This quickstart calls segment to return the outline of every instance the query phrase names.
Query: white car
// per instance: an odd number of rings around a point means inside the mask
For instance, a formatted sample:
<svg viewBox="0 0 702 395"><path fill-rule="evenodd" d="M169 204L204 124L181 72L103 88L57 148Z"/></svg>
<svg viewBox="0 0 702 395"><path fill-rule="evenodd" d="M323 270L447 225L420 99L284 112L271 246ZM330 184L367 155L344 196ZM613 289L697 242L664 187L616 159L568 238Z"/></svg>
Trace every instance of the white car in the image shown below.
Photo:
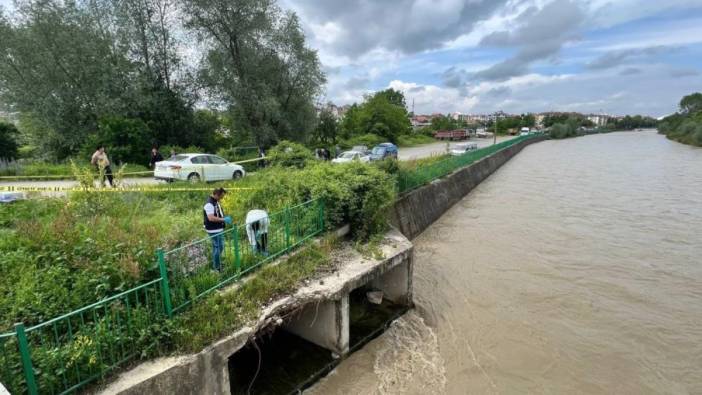
<svg viewBox="0 0 702 395"><path fill-rule="evenodd" d="M490 136L492 134L484 130L478 130L476 133L476 137L481 138L486 138Z"/></svg>
<svg viewBox="0 0 702 395"><path fill-rule="evenodd" d="M454 156L458 156L463 155L471 151L476 150L478 149L478 145L475 143L464 143L460 144L457 144L452 147L450 153Z"/></svg>
<svg viewBox="0 0 702 395"><path fill-rule="evenodd" d="M244 177L246 173L242 166L230 162L216 155L204 154L180 154L167 160L155 163L155 168L154 175L156 179L171 181L182 180L192 182L207 181L205 182L238 179Z"/></svg>
<svg viewBox="0 0 702 395"><path fill-rule="evenodd" d="M332 160L332 163L348 163L354 161L359 161L364 163L366 162L370 162L370 156L366 153L355 151L345 151L338 157Z"/></svg>

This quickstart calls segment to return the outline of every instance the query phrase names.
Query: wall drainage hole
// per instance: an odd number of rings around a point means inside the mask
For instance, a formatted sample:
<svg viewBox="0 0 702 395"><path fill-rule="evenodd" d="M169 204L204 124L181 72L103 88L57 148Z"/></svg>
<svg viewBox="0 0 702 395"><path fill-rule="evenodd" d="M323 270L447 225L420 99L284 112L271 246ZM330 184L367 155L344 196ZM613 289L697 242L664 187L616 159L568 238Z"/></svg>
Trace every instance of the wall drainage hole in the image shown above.
<svg viewBox="0 0 702 395"><path fill-rule="evenodd" d="M281 329L277 329L271 334L264 335L256 338L255 345L252 340L243 348L229 358L228 366L232 394L273 395L296 393L312 384L322 375L327 373L333 366L334 360L329 351ZM259 354L260 356L260 370L259 367Z"/></svg>
<svg viewBox="0 0 702 395"><path fill-rule="evenodd" d="M384 297L382 293L370 287L363 286L351 292L349 298L350 318L350 333L349 341L351 350L357 349L365 344L369 341L383 333L389 324L409 309L404 304L396 304Z"/></svg>

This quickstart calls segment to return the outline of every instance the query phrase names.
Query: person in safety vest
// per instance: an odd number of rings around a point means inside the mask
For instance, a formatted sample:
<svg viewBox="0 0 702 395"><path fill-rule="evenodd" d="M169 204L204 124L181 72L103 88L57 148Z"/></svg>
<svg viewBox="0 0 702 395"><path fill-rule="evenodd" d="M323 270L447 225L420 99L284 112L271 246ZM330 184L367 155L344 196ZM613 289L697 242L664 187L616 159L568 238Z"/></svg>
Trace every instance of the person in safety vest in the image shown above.
<svg viewBox="0 0 702 395"><path fill-rule="evenodd" d="M231 225L233 221L230 216L225 216L221 207L220 202L226 193L225 188L216 188L207 201L203 208L204 224L204 228L212 241L212 269L221 273L221 256L224 246L224 238L223 233L226 225Z"/></svg>

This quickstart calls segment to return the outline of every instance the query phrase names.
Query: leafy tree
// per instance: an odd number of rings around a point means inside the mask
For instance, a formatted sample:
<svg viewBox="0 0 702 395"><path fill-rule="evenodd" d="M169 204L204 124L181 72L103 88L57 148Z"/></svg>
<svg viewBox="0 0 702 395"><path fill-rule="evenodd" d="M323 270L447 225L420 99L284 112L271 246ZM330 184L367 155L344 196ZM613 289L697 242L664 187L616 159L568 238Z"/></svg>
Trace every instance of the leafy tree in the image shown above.
<svg viewBox="0 0 702 395"><path fill-rule="evenodd" d="M121 99L131 95L126 91L129 83L130 64L115 42L113 33L99 24L97 19L74 2L41 2L19 1L17 5L16 22L11 23L7 17L0 18L0 51L3 55L0 61L0 80L2 100L18 111L32 114L50 128L50 134L37 136L36 141L60 157L68 155L84 145L86 135L95 130L100 113L113 112L122 112L124 108Z"/></svg>
<svg viewBox="0 0 702 395"><path fill-rule="evenodd" d="M386 90L365 97L365 101L360 105L354 104L347 112L341 125L342 137L348 139L358 135L371 134L379 136L396 143L398 136L411 132L411 126L406 109L393 103L388 100L389 93L395 92L401 95L401 93L390 90ZM400 96L394 95L396 99Z"/></svg>
<svg viewBox="0 0 702 395"><path fill-rule="evenodd" d="M695 93L684 97L680 102L680 112L669 116L663 119L658 126L659 132L664 134L670 139L686 144L702 146L702 93Z"/></svg>
<svg viewBox="0 0 702 395"><path fill-rule="evenodd" d="M13 159L17 157L18 149L18 145L16 139L19 133L15 126L13 124L0 121L0 159L8 160Z"/></svg>
<svg viewBox="0 0 702 395"><path fill-rule="evenodd" d="M306 47L304 34L298 16L290 12L285 13L271 0L184 0L184 14L188 16L187 24L212 44L204 59L204 66L200 73L201 80L230 110L237 126L251 133L258 146L268 146L280 139L303 141L313 129L316 117L313 101L325 81L316 52Z"/></svg>
<svg viewBox="0 0 702 395"><path fill-rule="evenodd" d="M364 104L364 108L362 120L364 132L378 135L386 138L393 142L396 142L397 136L411 132L411 125L405 108L397 106L389 101L382 91L369 99Z"/></svg>
<svg viewBox="0 0 702 395"><path fill-rule="evenodd" d="M88 141L94 140L100 119L112 117L138 118L143 120L153 133L151 139L185 145L192 136L192 105L174 79L178 63L170 18L174 10L172 0L113 0L82 2L67 2L18 0L13 19L0 16L0 76L0 98L15 110L27 115L42 125L42 133L32 135L35 144L56 158L61 158L74 154Z"/></svg>
<svg viewBox="0 0 702 395"><path fill-rule="evenodd" d="M392 104L406 109L406 103L404 94L400 91L395 90L391 88L385 90L377 92L374 97L381 97L385 98L388 102Z"/></svg>
<svg viewBox="0 0 702 395"><path fill-rule="evenodd" d="M91 140L90 144L84 148L86 158L99 145L105 145L108 154L112 162L119 163L148 164L149 158L149 152L152 146L151 141L151 131L147 125L140 119L133 119L113 116L104 118L99 121L98 132Z"/></svg>
<svg viewBox="0 0 702 395"><path fill-rule="evenodd" d="M689 95L682 98L679 105L680 107L680 111L685 114L691 114L702 110L702 93L697 93Z"/></svg>
<svg viewBox="0 0 702 395"><path fill-rule="evenodd" d="M325 144L335 143L337 138L338 130L339 129L337 120L330 111L325 109L319 113L319 122L315 130L314 135L314 139Z"/></svg>
<svg viewBox="0 0 702 395"><path fill-rule="evenodd" d="M440 115L442 116L437 116L432 118L431 124L431 128L433 131L444 130L454 130L463 127L464 125L463 123L452 118L448 116Z"/></svg>
<svg viewBox="0 0 702 395"><path fill-rule="evenodd" d="M364 134L362 120L364 111L362 107L355 103L347 110L347 111L340 123L340 134L343 139L348 139L356 135Z"/></svg>

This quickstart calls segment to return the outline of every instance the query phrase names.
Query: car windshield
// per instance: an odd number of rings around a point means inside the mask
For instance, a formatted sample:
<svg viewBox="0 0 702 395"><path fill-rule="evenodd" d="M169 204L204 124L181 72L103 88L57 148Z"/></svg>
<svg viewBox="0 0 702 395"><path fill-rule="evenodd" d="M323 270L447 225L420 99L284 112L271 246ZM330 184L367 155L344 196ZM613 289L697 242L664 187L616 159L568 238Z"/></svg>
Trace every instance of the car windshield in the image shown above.
<svg viewBox="0 0 702 395"><path fill-rule="evenodd" d="M355 152L346 152L342 154L341 154L340 158L348 159L352 159L356 154Z"/></svg>
<svg viewBox="0 0 702 395"><path fill-rule="evenodd" d="M372 151L373 154L376 155L382 155L386 152L386 148L384 147L375 147Z"/></svg>

